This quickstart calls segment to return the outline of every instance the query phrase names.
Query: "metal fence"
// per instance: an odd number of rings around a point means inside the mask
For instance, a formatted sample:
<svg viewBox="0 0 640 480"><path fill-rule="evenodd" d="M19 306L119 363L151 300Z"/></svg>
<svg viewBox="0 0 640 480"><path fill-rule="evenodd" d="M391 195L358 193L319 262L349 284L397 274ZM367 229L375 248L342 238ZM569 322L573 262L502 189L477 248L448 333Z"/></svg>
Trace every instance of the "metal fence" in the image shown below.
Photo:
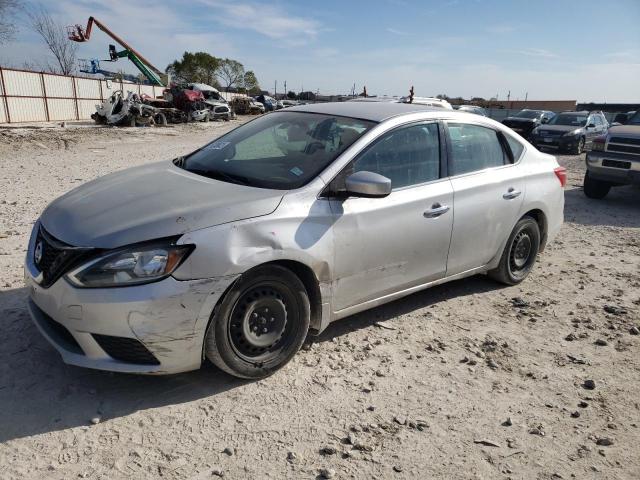
<svg viewBox="0 0 640 480"><path fill-rule="evenodd" d="M0 124L7 123L72 120L90 119L97 103L101 103L115 91L122 90L125 94L130 91L140 94L146 94L154 98L162 94L163 87L135 84L111 80L97 79L52 74L0 67Z"/></svg>

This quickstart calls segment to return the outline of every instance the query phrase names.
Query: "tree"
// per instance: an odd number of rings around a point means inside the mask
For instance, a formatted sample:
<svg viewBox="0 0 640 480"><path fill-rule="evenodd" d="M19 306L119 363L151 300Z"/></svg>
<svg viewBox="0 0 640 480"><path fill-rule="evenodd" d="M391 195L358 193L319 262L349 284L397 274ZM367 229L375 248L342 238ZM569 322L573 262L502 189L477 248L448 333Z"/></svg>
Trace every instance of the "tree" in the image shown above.
<svg viewBox="0 0 640 480"><path fill-rule="evenodd" d="M184 52L181 60L177 60L167 66L165 72L172 75L178 82L191 83L204 83L213 86L217 86L216 73L220 65L220 59L204 52L195 52L197 53Z"/></svg>
<svg viewBox="0 0 640 480"><path fill-rule="evenodd" d="M250 94L255 95L260 93L260 87L256 76L253 71L248 71L244 74L243 81L243 85L245 90Z"/></svg>
<svg viewBox="0 0 640 480"><path fill-rule="evenodd" d="M239 62L232 59L226 58L220 60L220 64L216 73L218 77L224 85L227 91L232 87L239 85L244 78L245 74L243 65Z"/></svg>
<svg viewBox="0 0 640 480"><path fill-rule="evenodd" d="M292 100L296 100L297 99L297 95L292 91L288 91L287 94L287 98Z"/></svg>
<svg viewBox="0 0 640 480"><path fill-rule="evenodd" d="M57 61L58 65L50 68L53 72L68 75L74 72L76 63L76 57L78 45L70 40L67 36L65 28L54 20L50 13L42 6L37 7L26 11L32 28L42 39Z"/></svg>
<svg viewBox="0 0 640 480"><path fill-rule="evenodd" d="M299 95L299 99L302 100L307 101L311 101L315 100L316 96L312 91L308 91L304 92L301 92Z"/></svg>
<svg viewBox="0 0 640 480"><path fill-rule="evenodd" d="M13 21L14 16L18 8L18 4L16 0L0 0L0 44L5 43L12 39L16 29L15 24Z"/></svg>

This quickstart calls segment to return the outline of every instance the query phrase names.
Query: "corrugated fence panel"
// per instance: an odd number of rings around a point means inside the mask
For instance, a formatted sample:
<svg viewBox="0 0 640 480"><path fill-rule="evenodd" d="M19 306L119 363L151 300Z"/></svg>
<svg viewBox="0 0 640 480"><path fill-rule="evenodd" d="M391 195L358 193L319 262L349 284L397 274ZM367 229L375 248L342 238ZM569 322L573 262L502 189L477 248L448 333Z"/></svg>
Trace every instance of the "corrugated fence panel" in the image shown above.
<svg viewBox="0 0 640 480"><path fill-rule="evenodd" d="M11 118L11 122L29 122L46 120L46 112L43 100L42 98L21 97L8 97L7 102Z"/></svg>
<svg viewBox="0 0 640 480"><path fill-rule="evenodd" d="M76 120L76 110L75 103L73 99L48 99L49 115L51 121L68 120Z"/></svg>
<svg viewBox="0 0 640 480"><path fill-rule="evenodd" d="M78 105L79 117L82 119L87 119L91 118L91 115L96 112L96 105L102 103L99 99L95 100L78 100Z"/></svg>
<svg viewBox="0 0 640 480"><path fill-rule="evenodd" d="M74 93L73 91L72 78L68 77L53 75L43 75L47 98L48 97L72 98Z"/></svg>
<svg viewBox="0 0 640 480"><path fill-rule="evenodd" d="M28 96L33 96L42 97L43 95L40 73L16 71L3 69L3 73L7 95Z"/></svg>
<svg viewBox="0 0 640 480"><path fill-rule="evenodd" d="M5 105L4 100L1 96L0 98L0 123L7 123L8 121L5 110Z"/></svg>
<svg viewBox="0 0 640 480"><path fill-rule="evenodd" d="M98 81L92 79L76 78L77 94L78 98L87 99L100 99L100 85Z"/></svg>

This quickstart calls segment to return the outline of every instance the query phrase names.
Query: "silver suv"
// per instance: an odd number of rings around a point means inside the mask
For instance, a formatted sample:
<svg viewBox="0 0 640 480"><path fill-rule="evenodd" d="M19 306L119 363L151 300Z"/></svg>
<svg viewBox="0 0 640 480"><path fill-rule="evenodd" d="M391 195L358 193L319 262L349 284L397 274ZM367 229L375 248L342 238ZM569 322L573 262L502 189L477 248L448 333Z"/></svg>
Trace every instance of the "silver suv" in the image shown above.
<svg viewBox="0 0 640 480"><path fill-rule="evenodd" d="M267 376L289 361L310 334L322 332L331 322L437 284L485 272L505 284L518 284L528 276L539 252L557 235L563 221L565 172L551 155L543 154L497 122L477 115L402 103L348 102L291 107L250 121L185 157L120 171L85 184L50 203L33 228L24 266L31 316L40 330L70 364L116 371L161 374L198 369L205 358L233 375L252 379Z"/></svg>

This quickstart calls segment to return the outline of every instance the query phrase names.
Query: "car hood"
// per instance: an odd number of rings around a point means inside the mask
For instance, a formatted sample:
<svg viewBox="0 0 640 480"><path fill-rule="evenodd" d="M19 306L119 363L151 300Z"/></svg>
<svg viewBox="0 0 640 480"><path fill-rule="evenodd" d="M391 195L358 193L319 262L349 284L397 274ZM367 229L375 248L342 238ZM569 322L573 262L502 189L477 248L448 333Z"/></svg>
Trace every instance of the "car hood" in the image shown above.
<svg viewBox="0 0 640 480"><path fill-rule="evenodd" d="M640 137L640 125L624 125L618 126L610 127L608 131L609 134L636 136Z"/></svg>
<svg viewBox="0 0 640 480"><path fill-rule="evenodd" d="M550 125L547 124L539 126L539 130L549 131L564 132L568 132L584 128L584 127L577 126L557 125Z"/></svg>
<svg viewBox="0 0 640 480"><path fill-rule="evenodd" d="M71 245L104 248L112 248L143 241L172 236L207 227L269 214L277 208L283 196L283 191L250 187L206 178L178 168L171 162L162 162L124 170L91 181L71 191L52 202L43 213L40 220L45 229L53 236Z"/></svg>

